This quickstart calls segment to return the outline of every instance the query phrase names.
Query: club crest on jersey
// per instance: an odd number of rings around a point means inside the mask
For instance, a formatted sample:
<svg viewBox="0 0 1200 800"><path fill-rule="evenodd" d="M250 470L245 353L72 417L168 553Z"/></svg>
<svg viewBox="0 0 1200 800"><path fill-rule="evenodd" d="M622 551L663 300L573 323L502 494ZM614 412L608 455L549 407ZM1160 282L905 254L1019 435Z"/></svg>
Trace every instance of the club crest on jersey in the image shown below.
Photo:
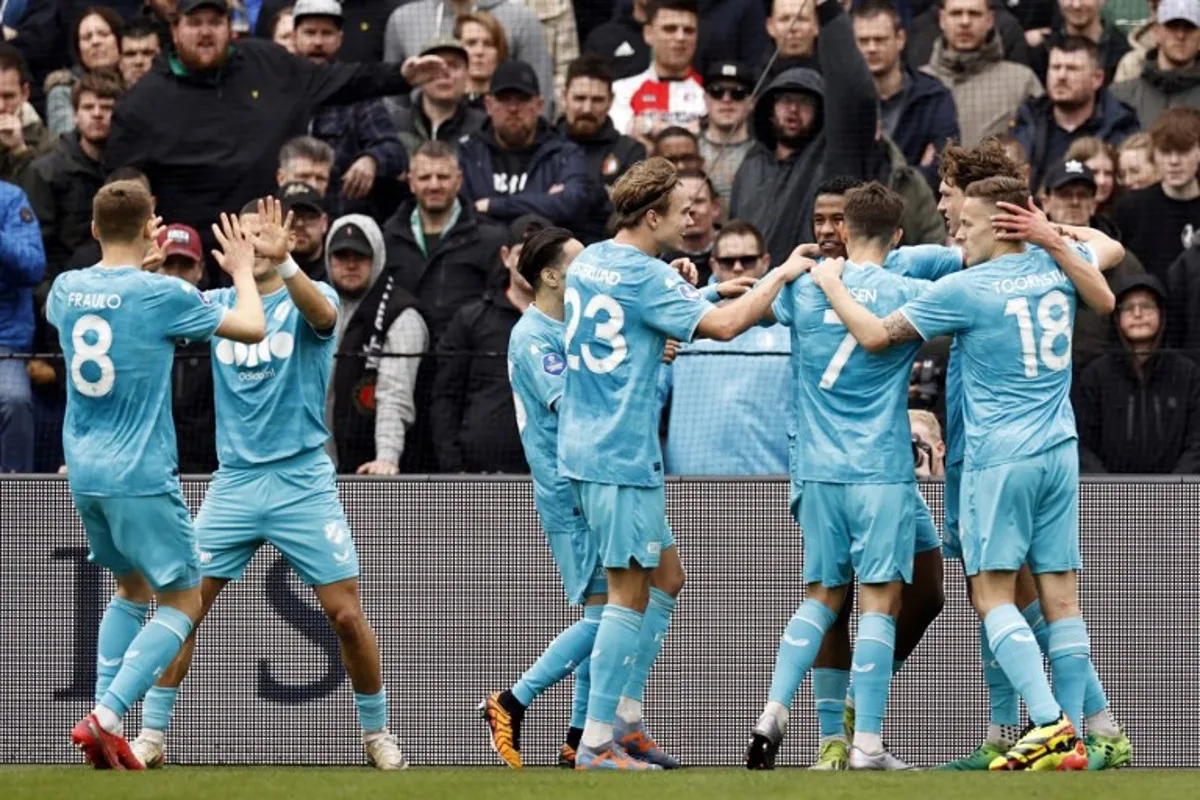
<svg viewBox="0 0 1200 800"><path fill-rule="evenodd" d="M677 291L683 299L690 301L698 300L701 296L699 291L693 286L686 282L682 282L677 286Z"/></svg>
<svg viewBox="0 0 1200 800"><path fill-rule="evenodd" d="M565 368L565 360L557 353L548 353L543 358L542 362L544 371L548 374L556 376L562 374Z"/></svg>

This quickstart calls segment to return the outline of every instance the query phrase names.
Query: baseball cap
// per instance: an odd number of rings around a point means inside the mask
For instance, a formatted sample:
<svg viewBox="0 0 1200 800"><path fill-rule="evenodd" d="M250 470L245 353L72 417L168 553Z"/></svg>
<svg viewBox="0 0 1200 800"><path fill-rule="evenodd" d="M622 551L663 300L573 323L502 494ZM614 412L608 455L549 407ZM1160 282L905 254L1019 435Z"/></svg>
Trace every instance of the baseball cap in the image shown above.
<svg viewBox="0 0 1200 800"><path fill-rule="evenodd" d="M1162 0L1159 6L1157 14L1157 22L1164 25L1177 20L1182 20L1188 22L1194 26L1200 27L1200 0Z"/></svg>
<svg viewBox="0 0 1200 800"><path fill-rule="evenodd" d="M335 19L340 27L344 19L343 9L339 0L297 0L293 7L293 20L298 22L301 18L311 16L323 16Z"/></svg>
<svg viewBox="0 0 1200 800"><path fill-rule="evenodd" d="M178 14L185 15L201 8L211 8L225 14L229 14L229 8L227 0L179 0L177 8Z"/></svg>
<svg viewBox="0 0 1200 800"><path fill-rule="evenodd" d="M468 54L466 49L462 42L452 37L439 37L427 42L423 47L419 54L420 56L433 55L446 51L453 51L461 54L464 58L468 58Z"/></svg>
<svg viewBox="0 0 1200 800"><path fill-rule="evenodd" d="M337 228L330 238L328 249L330 253L348 250L370 258L375 257L374 249L369 239L360 226L354 223L346 223Z"/></svg>
<svg viewBox="0 0 1200 800"><path fill-rule="evenodd" d="M199 234L192 227L177 223L167 226L157 239L157 245L162 248L165 257L184 256L196 262L202 261L202 251Z"/></svg>
<svg viewBox="0 0 1200 800"><path fill-rule="evenodd" d="M514 220L509 226L509 239L508 246L512 247L525 241L527 237L538 230L554 227L554 223L539 214L526 214Z"/></svg>
<svg viewBox="0 0 1200 800"><path fill-rule="evenodd" d="M505 91L517 91L531 97L539 95L540 91L537 75L531 66L525 62L514 60L510 60L501 64L496 70L491 80L490 93L495 95Z"/></svg>
<svg viewBox="0 0 1200 800"><path fill-rule="evenodd" d="M1083 162L1073 159L1055 165L1049 172L1045 180L1045 185L1048 190L1055 190L1074 182L1081 182L1090 185L1094 191L1096 183L1093 173Z"/></svg>
<svg viewBox="0 0 1200 800"><path fill-rule="evenodd" d="M277 195L282 204L284 213L298 208L312 210L324 214L323 200L319 193L308 184L300 181L292 181L281 186Z"/></svg>
<svg viewBox="0 0 1200 800"><path fill-rule="evenodd" d="M733 81L748 87L753 87L755 78L751 71L744 65L738 62L730 61L721 61L713 64L704 74L703 81L705 85L720 81Z"/></svg>

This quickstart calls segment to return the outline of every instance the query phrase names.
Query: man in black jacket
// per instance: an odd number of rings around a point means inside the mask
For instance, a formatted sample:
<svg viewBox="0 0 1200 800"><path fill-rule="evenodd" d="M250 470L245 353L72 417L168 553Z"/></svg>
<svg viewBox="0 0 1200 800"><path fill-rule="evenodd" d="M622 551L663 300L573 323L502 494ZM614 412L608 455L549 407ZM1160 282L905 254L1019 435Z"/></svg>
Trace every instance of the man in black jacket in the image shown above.
<svg viewBox="0 0 1200 800"><path fill-rule="evenodd" d="M392 11L408 0L341 0L342 9L345 19L345 38L339 56L343 62L377 64L383 62L384 48L384 34L387 21ZM292 7L294 0L263 0L254 30L255 36L270 40L270 23L281 10Z"/></svg>
<svg viewBox="0 0 1200 800"><path fill-rule="evenodd" d="M1161 349L1165 334L1166 294L1161 283L1150 275L1140 275L1126 280L1117 296L1116 324L1123 351L1102 356L1086 369L1075 391L1074 404L1079 432L1080 471L1086 473L1165 474L1200 474L1200 367L1179 353Z"/></svg>
<svg viewBox="0 0 1200 800"><path fill-rule="evenodd" d="M608 115L613 102L612 77L603 59L591 54L585 54L571 63L567 72L564 101L564 116L557 126L558 132L580 147L585 155L592 196L586 217L576 222L572 230L583 243L589 244L605 238L607 221L612 209L608 193L615 181L635 163L646 158L646 148L634 139L617 131Z"/></svg>
<svg viewBox="0 0 1200 800"><path fill-rule="evenodd" d="M507 354L511 331L533 299L532 289L515 268L525 239L534 232L550 224L531 215L517 219L510 227L508 243L501 251L504 269L495 285L478 301L465 306L456 315L437 346L437 366L432 409L432 434L439 470L448 473L528 473L517 425L507 366Z"/></svg>
<svg viewBox="0 0 1200 800"><path fill-rule="evenodd" d="M53 150L35 160L23 177L23 184L41 226L47 261L45 279L52 280L66 267L76 249L93 241L91 230L93 196L104 184L102 161L111 129L114 104L121 92L120 79L114 73L95 72L86 74L72 89L76 130L59 138Z"/></svg>
<svg viewBox="0 0 1200 800"><path fill-rule="evenodd" d="M438 38L426 45L420 54L441 56L447 66L447 73L444 77L427 83L403 104L389 98L387 103L400 139L410 157L423 142L435 139L445 142L456 142L468 135L478 132L487 120L485 112L470 106L467 100L467 82L468 54L462 43L452 38Z"/></svg>
<svg viewBox="0 0 1200 800"><path fill-rule="evenodd" d="M874 160L877 98L875 84L854 41L850 23L838 0L820 0L816 12L821 25L820 74L805 68L788 69L775 78L755 106L754 127L758 143L745 159L734 181L729 217L748 220L765 234L774 265L784 263L794 247L807 238L816 187L827 174L869 178Z"/></svg>
<svg viewBox="0 0 1200 800"><path fill-rule="evenodd" d="M565 227L572 228L586 218L592 196L583 150L548 125L542 117L544 106L536 73L530 65L519 61L509 61L500 65L493 76L490 91L485 100L489 121L479 133L471 135L462 143L459 158L463 173L463 193L474 205L476 211L500 222L509 223L526 214L537 214Z"/></svg>
<svg viewBox="0 0 1200 800"><path fill-rule="evenodd" d="M273 189L277 152L286 141L305 132L316 108L324 104L343 104L410 91L412 83L422 83L442 74L446 67L439 57L410 58L398 72L394 65L337 63L319 66L295 57L275 44L252 38L232 43L227 0L179 0L179 17L172 27L173 49L117 103L106 159L108 169L131 164L144 172L158 191L158 214L201 230L206 250L212 249L210 227L221 211L236 212L249 200L269 194Z"/></svg>

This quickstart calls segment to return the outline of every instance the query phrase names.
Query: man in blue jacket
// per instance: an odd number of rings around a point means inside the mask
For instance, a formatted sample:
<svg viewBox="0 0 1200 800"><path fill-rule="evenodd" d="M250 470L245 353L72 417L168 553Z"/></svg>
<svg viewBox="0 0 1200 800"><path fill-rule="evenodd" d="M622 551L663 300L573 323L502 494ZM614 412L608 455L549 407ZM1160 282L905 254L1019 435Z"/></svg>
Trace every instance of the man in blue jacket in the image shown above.
<svg viewBox="0 0 1200 800"><path fill-rule="evenodd" d="M33 469L34 441L33 401L25 360L6 358L11 354L29 353L32 345L34 332L33 288L43 279L45 258L39 225L24 191L14 184L0 182L0 472L28 473Z"/></svg>
<svg viewBox="0 0 1200 800"><path fill-rule="evenodd" d="M507 61L499 66L492 78L490 93L484 98L489 120L480 131L461 140L459 158L464 178L462 192L479 213L507 224L526 214L538 214L563 227L574 228L585 220L590 206L589 176L584 151L542 119L544 104L535 70L522 61Z"/></svg>

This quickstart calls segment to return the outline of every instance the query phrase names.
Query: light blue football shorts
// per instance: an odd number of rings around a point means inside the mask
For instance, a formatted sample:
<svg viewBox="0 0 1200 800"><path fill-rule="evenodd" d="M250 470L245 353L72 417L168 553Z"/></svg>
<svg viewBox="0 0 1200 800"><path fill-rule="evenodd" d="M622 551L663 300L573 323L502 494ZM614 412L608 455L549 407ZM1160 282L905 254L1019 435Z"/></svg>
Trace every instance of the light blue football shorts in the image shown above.
<svg viewBox="0 0 1200 800"><path fill-rule="evenodd" d="M628 568L633 561L647 570L657 567L661 552L676 543L666 517L664 487L635 487L571 480L571 483L587 527L590 532L602 566L606 568Z"/></svg>
<svg viewBox="0 0 1200 800"><path fill-rule="evenodd" d="M195 587L199 582L197 543L190 515L180 490L151 496L112 497L72 494L84 526L90 549L89 560L109 570L117 577L139 572L156 591L177 591Z"/></svg>
<svg viewBox="0 0 1200 800"><path fill-rule="evenodd" d="M804 579L806 583L819 583L830 588L847 585L855 575L863 584L881 584L899 580L911 584L915 538L914 513L915 498L914 485L910 483L884 484L838 484L807 481L803 486L803 501L800 508L800 521L804 539Z"/></svg>

